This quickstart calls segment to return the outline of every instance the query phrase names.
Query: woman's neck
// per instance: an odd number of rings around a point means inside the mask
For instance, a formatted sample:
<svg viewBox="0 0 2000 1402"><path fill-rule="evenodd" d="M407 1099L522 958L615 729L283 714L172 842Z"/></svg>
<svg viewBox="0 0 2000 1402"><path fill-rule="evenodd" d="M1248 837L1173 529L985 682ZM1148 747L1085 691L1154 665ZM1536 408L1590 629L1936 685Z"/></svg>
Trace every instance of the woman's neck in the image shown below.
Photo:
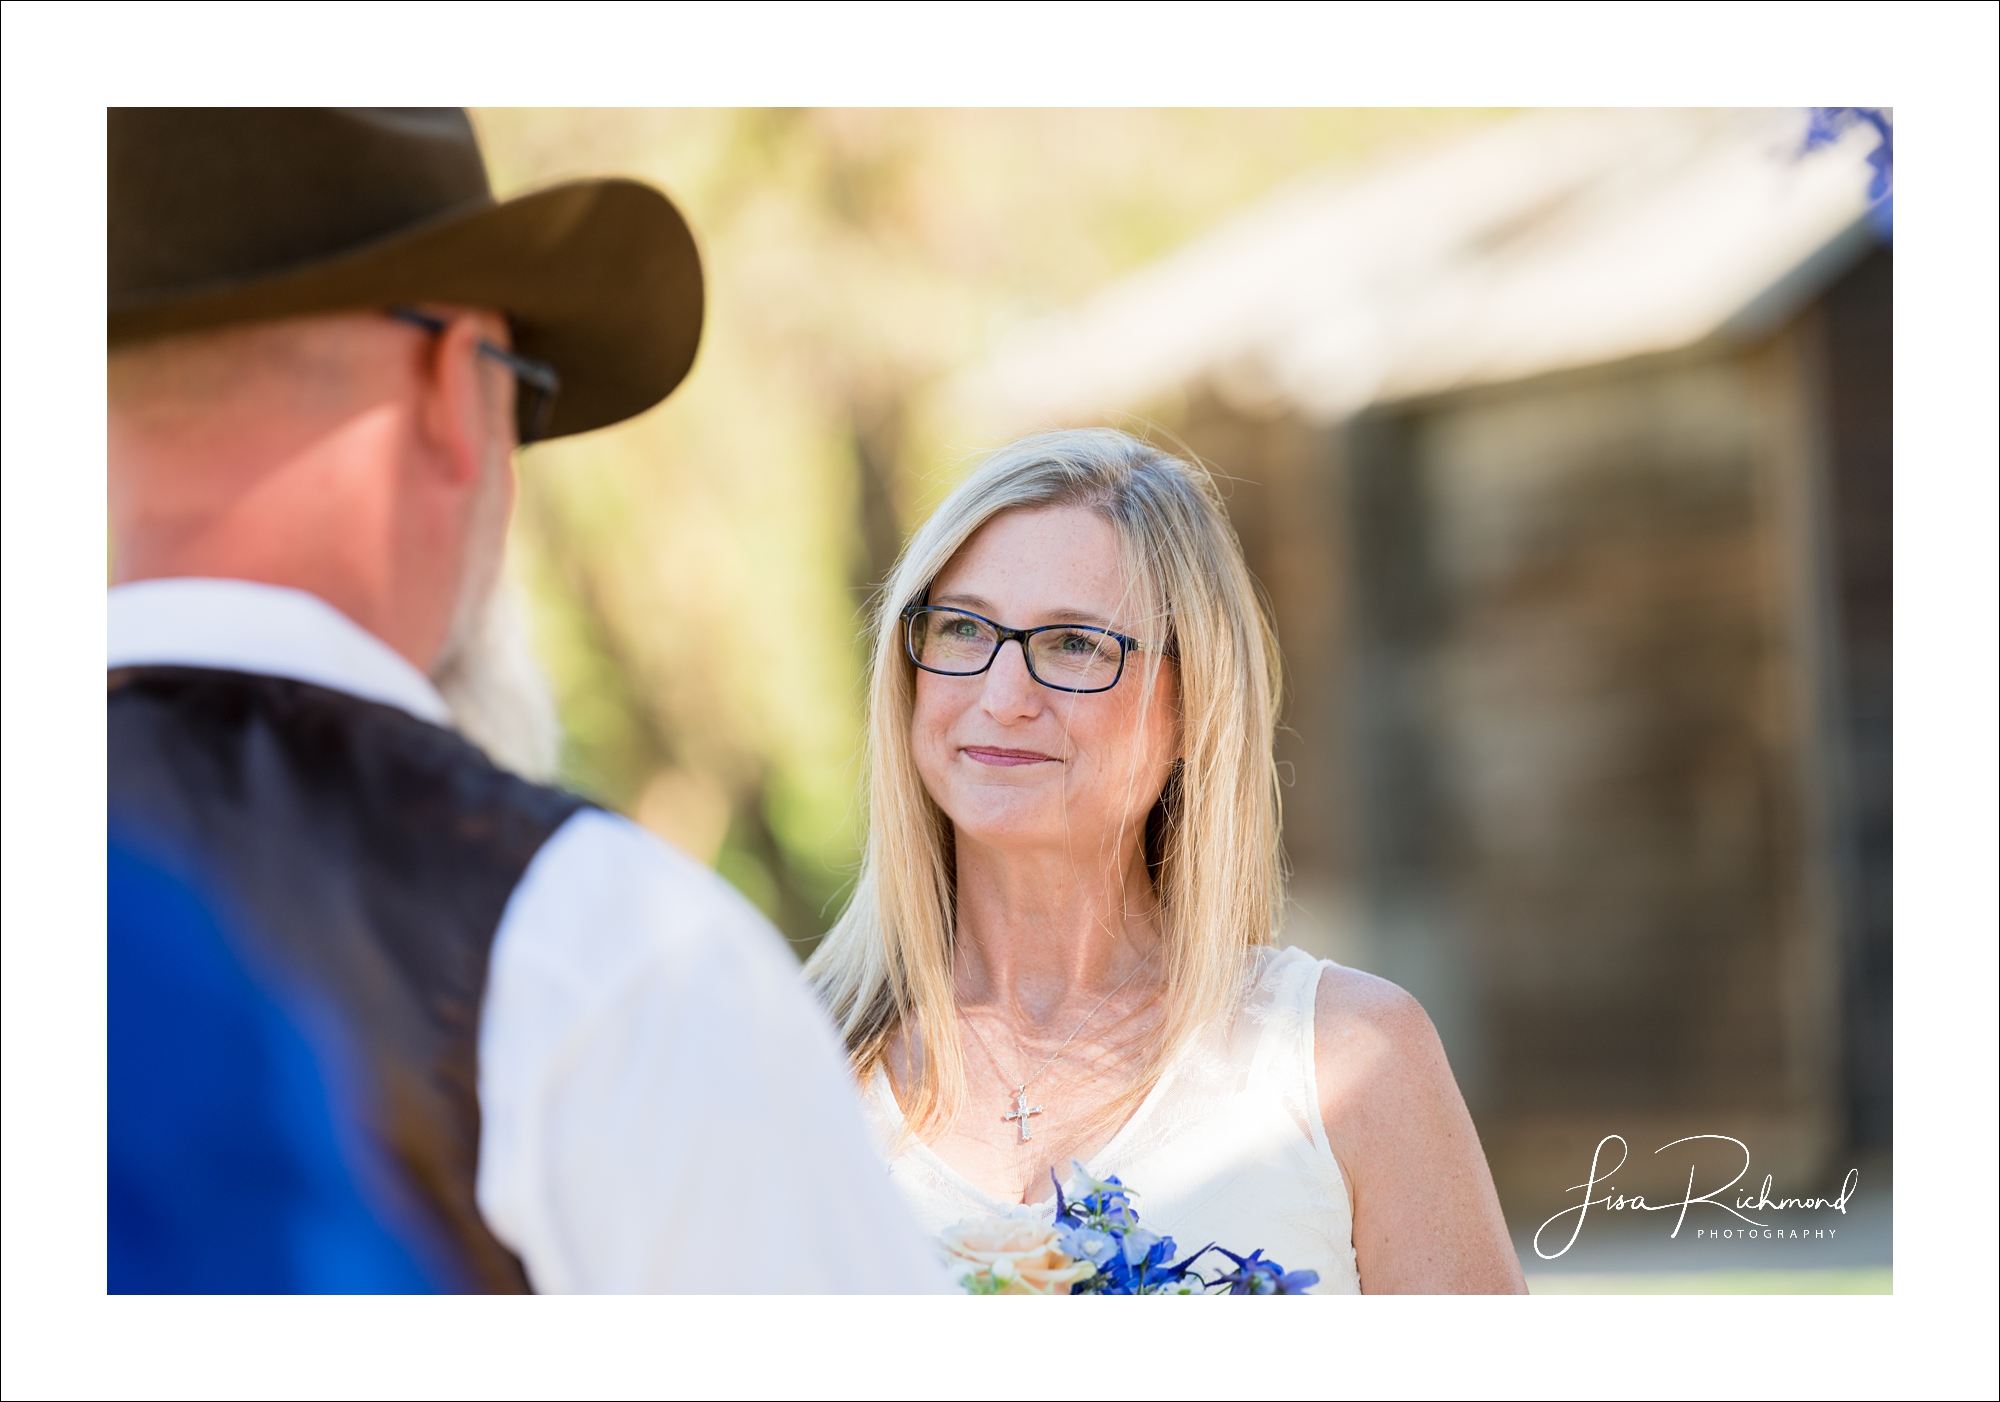
<svg viewBox="0 0 2000 1402"><path fill-rule="evenodd" d="M1077 1002L1099 999L1126 977L1158 947L1157 900L1137 846L1112 863L1080 862L1066 853L1013 854L961 839L957 846L956 989L961 1006L986 1006L1018 1023L1034 1028L1065 1017Z"/></svg>

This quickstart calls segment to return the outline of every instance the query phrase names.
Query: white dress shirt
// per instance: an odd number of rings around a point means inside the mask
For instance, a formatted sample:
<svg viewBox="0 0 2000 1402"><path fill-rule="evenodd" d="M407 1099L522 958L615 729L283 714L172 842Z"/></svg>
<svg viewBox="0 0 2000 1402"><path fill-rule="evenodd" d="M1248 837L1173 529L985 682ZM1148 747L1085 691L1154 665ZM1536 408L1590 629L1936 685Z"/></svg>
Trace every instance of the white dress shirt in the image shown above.
<svg viewBox="0 0 2000 1402"><path fill-rule="evenodd" d="M725 881L626 820L593 809L571 817L535 855L505 908L492 949L479 1041L480 1144L476 1199L491 1231L522 1258L535 1289L546 1292L929 1292L942 1288L939 1264L896 1196L866 1134L837 1040L776 931ZM121 586L110 590L108 665L189 665L295 678L396 707L431 724L450 725L446 703L422 672L331 606L308 593L233 580L174 579Z"/></svg>

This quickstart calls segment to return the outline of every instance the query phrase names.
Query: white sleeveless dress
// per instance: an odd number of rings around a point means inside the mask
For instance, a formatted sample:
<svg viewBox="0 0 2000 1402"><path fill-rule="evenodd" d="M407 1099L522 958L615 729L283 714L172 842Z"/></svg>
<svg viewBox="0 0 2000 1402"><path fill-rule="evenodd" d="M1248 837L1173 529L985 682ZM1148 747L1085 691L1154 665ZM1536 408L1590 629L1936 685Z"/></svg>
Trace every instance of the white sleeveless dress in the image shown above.
<svg viewBox="0 0 2000 1402"><path fill-rule="evenodd" d="M1349 1188L1329 1145L1320 1116L1314 1060L1314 1010L1319 977L1328 964L1294 949L1260 951L1247 980L1244 1000L1234 1021L1192 1039L1118 1134L1084 1166L1097 1177L1115 1174L1132 1190L1141 1226L1172 1238L1188 1254L1211 1241L1242 1256L1257 1249L1288 1270L1317 1270L1316 1294L1359 1293ZM1038 1220L1053 1220L1053 1199L1026 1208L997 1198L966 1179L926 1145L904 1133L905 1123L886 1073L878 1069L862 1097L870 1129L889 1162L891 1179L933 1240L947 1227L968 1218L1030 1213ZM1212 1256L1203 1262L1227 1269L1227 1262Z"/></svg>

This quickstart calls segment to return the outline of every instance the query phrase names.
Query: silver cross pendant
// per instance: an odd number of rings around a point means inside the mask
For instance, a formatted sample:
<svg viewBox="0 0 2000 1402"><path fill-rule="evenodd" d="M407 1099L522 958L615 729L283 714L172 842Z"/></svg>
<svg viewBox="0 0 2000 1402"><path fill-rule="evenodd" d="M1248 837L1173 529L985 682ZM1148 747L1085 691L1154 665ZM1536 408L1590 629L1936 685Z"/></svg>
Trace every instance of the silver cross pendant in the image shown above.
<svg viewBox="0 0 2000 1402"><path fill-rule="evenodd" d="M1014 1111L1003 1116L1006 1121L1018 1122L1020 1133L1020 1142L1026 1143L1032 1139L1029 1117L1043 1113L1043 1106L1029 1106L1025 1094L1025 1085L1017 1089L1017 1107Z"/></svg>

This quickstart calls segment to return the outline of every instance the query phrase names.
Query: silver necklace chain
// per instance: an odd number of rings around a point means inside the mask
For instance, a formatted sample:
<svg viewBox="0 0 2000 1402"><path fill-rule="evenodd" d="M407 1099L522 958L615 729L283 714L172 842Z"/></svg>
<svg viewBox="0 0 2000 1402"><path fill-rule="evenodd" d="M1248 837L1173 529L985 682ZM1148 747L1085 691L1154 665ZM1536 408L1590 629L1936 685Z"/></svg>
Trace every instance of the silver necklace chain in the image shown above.
<svg viewBox="0 0 2000 1402"><path fill-rule="evenodd" d="M1018 1084L1015 1094L1017 1110L1002 1118L1018 1122L1022 1143L1032 1138L1028 1117L1042 1112L1040 1107L1028 1108L1025 1092L1063 1053L1101 1009L1150 963L1157 950L1157 945L1088 1012L1064 1041L1033 1073ZM971 1018L967 1017L964 1024L979 1043L997 1072L1007 1079L1006 1071L998 1065L997 1058Z"/></svg>

